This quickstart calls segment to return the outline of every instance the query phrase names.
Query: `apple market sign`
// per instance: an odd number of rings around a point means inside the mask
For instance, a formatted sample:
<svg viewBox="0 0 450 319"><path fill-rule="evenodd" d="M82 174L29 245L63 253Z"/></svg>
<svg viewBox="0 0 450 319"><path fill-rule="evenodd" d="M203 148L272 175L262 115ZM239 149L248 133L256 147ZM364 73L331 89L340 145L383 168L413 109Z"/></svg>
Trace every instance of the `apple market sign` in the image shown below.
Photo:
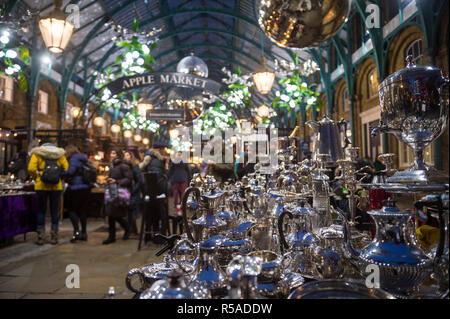
<svg viewBox="0 0 450 319"><path fill-rule="evenodd" d="M112 82L105 86L107 88L111 91L111 95L113 96L122 92L155 85L164 86L174 86L189 87L195 89L199 89L211 92L215 94L220 90L221 84L212 80L194 75L190 74L169 72L153 72L144 74L120 78Z"/></svg>

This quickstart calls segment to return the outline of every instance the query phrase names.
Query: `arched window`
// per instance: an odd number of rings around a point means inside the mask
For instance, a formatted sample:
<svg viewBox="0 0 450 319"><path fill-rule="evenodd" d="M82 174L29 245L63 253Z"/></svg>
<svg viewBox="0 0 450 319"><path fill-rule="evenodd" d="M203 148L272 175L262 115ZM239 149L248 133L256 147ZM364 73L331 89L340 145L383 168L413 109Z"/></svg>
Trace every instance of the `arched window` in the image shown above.
<svg viewBox="0 0 450 319"><path fill-rule="evenodd" d="M413 41L407 48L405 52L405 59L407 55L412 55L413 57L413 62L417 64L422 64L423 56L423 41L420 39L416 39L418 40Z"/></svg>
<svg viewBox="0 0 450 319"><path fill-rule="evenodd" d="M348 93L348 89L346 87L343 92L343 111L345 112L350 110L350 102Z"/></svg>
<svg viewBox="0 0 450 319"><path fill-rule="evenodd" d="M378 93L378 86L377 71L375 67L373 70L369 72L368 77L368 97L371 98L377 95Z"/></svg>

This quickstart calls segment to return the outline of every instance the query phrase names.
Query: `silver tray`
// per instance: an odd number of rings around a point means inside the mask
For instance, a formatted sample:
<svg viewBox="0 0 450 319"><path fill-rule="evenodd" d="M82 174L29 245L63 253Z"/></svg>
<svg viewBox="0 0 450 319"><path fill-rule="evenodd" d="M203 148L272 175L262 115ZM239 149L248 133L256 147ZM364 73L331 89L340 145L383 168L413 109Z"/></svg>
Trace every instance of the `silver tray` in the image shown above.
<svg viewBox="0 0 450 319"><path fill-rule="evenodd" d="M353 280L337 280L332 279L328 280L323 280L310 282L302 285L296 289L289 295L288 299L396 299L393 295L380 289L369 289L361 282Z"/></svg>
<svg viewBox="0 0 450 319"><path fill-rule="evenodd" d="M436 193L441 194L449 191L449 184L410 184L388 183L381 183L377 184L361 184L360 186L364 188L371 189L381 189L391 193L416 194L421 193L425 193L429 194L432 193Z"/></svg>

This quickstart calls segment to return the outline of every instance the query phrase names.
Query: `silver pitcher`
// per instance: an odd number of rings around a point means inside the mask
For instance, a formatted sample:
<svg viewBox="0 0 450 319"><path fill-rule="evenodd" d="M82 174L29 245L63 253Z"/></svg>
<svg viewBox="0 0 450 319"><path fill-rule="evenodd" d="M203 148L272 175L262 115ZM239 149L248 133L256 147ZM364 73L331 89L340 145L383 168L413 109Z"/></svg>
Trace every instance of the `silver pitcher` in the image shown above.
<svg viewBox="0 0 450 319"><path fill-rule="evenodd" d="M208 192L202 192L199 187L191 187L187 188L183 196L182 203L182 208L183 226L188 238L194 242L200 242L216 235L227 227L227 222L217 216L217 212L216 210L221 199L225 192L217 191L212 187ZM187 212L189 207L193 207L197 214L200 211L205 211L204 215L194 220L190 221ZM191 194L195 195L196 201L187 202L191 195Z"/></svg>
<svg viewBox="0 0 450 319"><path fill-rule="evenodd" d="M325 115L323 119L319 121L307 121L306 124L310 126L316 134L312 148L313 152L312 158L315 159L318 154L329 154L328 166L333 166L336 161L344 158L343 150L351 143L346 135L347 131L347 123L343 118L340 122L335 122L326 115ZM339 130L341 126L344 127L344 132L345 136L343 148L342 145Z"/></svg>
<svg viewBox="0 0 450 319"><path fill-rule="evenodd" d="M391 183L420 183L429 184L443 182L448 183L449 177L427 165L423 159L423 149L441 135L445 130L448 119L449 91L449 80L443 77L440 69L430 66L416 66L413 62L413 56L407 56L407 67L388 76L379 86L379 95L381 111L380 126L372 131L373 136L379 132L392 134L400 141L405 143L414 150L415 158L414 164L407 170L397 172L387 180Z"/></svg>
<svg viewBox="0 0 450 319"><path fill-rule="evenodd" d="M181 270L189 274L190 283L199 283L208 290L213 298L218 298L223 297L227 294L226 287L226 274L221 268L217 260L217 248L223 238L213 237L200 243L193 244L192 242L186 239L180 241L175 248L175 260ZM188 244L196 252L197 256L193 264L194 269L192 271L186 268L183 262L180 261L178 257L179 256L178 249L182 244Z"/></svg>

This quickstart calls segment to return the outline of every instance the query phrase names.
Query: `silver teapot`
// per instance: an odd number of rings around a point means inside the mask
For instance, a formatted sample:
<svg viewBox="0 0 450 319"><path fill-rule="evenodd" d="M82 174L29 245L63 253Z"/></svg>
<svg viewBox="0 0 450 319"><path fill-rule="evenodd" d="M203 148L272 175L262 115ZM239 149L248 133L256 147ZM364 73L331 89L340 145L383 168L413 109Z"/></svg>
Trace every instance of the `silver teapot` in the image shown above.
<svg viewBox="0 0 450 319"><path fill-rule="evenodd" d="M168 273L172 272L171 271L179 269L178 265L167 255L166 255L163 262L159 263L152 263L140 268L134 268L130 270L127 274L125 281L128 289L136 294L140 294L151 287L155 282L166 278Z"/></svg>
<svg viewBox="0 0 450 319"><path fill-rule="evenodd" d="M285 255L282 256L271 251L266 250L252 251L247 256L259 258L262 264L261 271L257 278L258 286L258 292L262 295L268 298L285 298L289 292L289 288L288 281L283 277L284 270L287 266L287 259Z"/></svg>
<svg viewBox="0 0 450 319"><path fill-rule="evenodd" d="M438 251L433 259L426 255L424 251L419 247L414 233L409 225L413 213L409 211L400 211L395 205L395 201L391 199L385 201L385 205L382 209L369 211L368 213L375 220L376 226L376 234L372 242L361 250L356 250L351 241L348 222L345 214L339 209L336 210L344 222L344 232L346 248L351 255L353 260L363 275L368 265L374 265L378 267L380 276L380 288L392 293L400 295L409 295L421 284L429 279L435 265L440 259L442 252ZM444 236L441 236L440 243L443 247ZM441 227L443 227L441 220Z"/></svg>
<svg viewBox="0 0 450 319"><path fill-rule="evenodd" d="M381 112L380 126L374 129L372 134L383 133L391 133L400 141L405 143L414 150L415 158L414 164L407 170L397 172L387 180L391 183L421 183L430 184L442 182L448 182L448 175L441 173L427 165L423 159L423 149L444 132L448 119L449 93L449 80L443 77L440 69L430 66L418 66L413 63L413 56L407 56L407 67L388 76L379 86L379 93Z"/></svg>
<svg viewBox="0 0 450 319"><path fill-rule="evenodd" d="M186 279L181 271L177 270L173 270L167 274L167 278L165 280L161 280L157 281L148 289L140 296L140 299L210 299L211 297L210 293L207 289L197 282L187 283Z"/></svg>

